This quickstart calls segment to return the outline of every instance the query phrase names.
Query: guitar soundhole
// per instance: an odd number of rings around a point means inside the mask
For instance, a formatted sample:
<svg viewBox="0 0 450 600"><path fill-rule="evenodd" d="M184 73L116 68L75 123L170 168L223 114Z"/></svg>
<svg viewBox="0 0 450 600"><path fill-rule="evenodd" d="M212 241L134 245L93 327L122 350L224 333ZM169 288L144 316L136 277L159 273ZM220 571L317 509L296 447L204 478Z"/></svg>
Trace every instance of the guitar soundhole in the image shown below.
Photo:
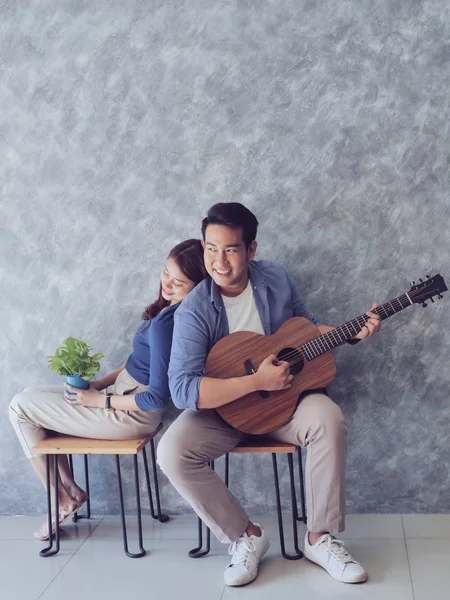
<svg viewBox="0 0 450 600"><path fill-rule="evenodd" d="M291 375L296 375L302 371L304 366L304 362L302 357L300 353L297 349L293 348L285 348L279 352L277 356L279 360L287 361L291 364L290 371Z"/></svg>

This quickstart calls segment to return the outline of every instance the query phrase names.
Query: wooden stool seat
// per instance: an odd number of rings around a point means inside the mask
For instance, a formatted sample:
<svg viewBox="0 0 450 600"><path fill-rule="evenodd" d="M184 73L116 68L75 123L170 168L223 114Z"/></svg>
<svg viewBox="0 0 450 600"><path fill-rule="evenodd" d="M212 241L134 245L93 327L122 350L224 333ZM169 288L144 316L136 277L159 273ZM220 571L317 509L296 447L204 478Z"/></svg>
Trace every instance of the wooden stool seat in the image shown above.
<svg viewBox="0 0 450 600"><path fill-rule="evenodd" d="M123 440L107 440L84 438L66 435L60 435L47 438L33 447L32 452L35 454L48 455L60 454L83 455L87 454L92 455L98 454L127 455L137 455L147 443L151 441L162 428L162 423L158 428L152 435L133 439Z"/></svg>
<svg viewBox="0 0 450 600"><path fill-rule="evenodd" d="M231 450L230 453L287 453L294 454L297 450L297 446L289 443L280 442L269 439L260 438L262 439L252 439L244 441Z"/></svg>
<svg viewBox="0 0 450 600"><path fill-rule="evenodd" d="M107 440L87 438L60 434L50 436L33 447L32 453L45 456L46 466L47 506L48 529L52 532L52 505L50 495L50 457L53 457L53 472L58 473L58 455L68 455L69 464L73 477L73 468L72 455L83 455L84 459L85 482L87 497L86 503L87 509L86 515L81 516L75 513L72 520L76 522L80 518L91 518L88 464L88 455L114 455L116 460L117 479L118 485L124 549L126 555L132 558L139 558L146 554L143 544L138 458L138 454L142 452L146 484L149 500L151 517L163 523L168 520L168 516L161 512L154 442L154 438L162 428L162 422L152 434L138 438L121 440ZM138 528L138 536L139 552L131 553L128 548L128 540L125 515L120 462L120 455L129 455L133 456ZM60 538L59 523L57 519L55 531L49 537L49 546L40 551L40 556L47 557L57 554L60 548ZM153 475L157 510L155 512L146 451L146 446L150 442ZM58 486L55 486L55 498L54 502L55 514L59 514L59 499ZM53 542L54 538L57 544L53 550Z"/></svg>

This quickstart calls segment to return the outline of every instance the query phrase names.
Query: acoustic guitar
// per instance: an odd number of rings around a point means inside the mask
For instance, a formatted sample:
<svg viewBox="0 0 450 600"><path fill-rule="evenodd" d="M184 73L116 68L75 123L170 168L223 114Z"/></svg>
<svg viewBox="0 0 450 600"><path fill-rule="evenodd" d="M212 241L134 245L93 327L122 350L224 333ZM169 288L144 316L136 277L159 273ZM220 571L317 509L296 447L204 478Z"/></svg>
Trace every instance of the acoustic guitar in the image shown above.
<svg viewBox="0 0 450 600"><path fill-rule="evenodd" d="M316 326L306 318L296 317L287 320L274 335L266 336L244 331L231 334L218 341L211 350L207 358L205 374L209 377L218 378L229 378L255 373L264 359L274 353L279 360L288 361L293 378L291 387L285 390L268 392L263 390L246 395L237 400L216 409L222 418L236 429L252 434L268 434L288 422L296 408L300 394L305 391L325 387L332 381L336 373L335 361L330 351L358 334L369 318L367 315L362 315L322 335ZM410 290L402 295L372 310L383 320L414 304L421 304L425 307L428 300L434 301L435 296L441 298L447 287L442 276L438 274L432 277L427 275L426 281L412 282Z"/></svg>

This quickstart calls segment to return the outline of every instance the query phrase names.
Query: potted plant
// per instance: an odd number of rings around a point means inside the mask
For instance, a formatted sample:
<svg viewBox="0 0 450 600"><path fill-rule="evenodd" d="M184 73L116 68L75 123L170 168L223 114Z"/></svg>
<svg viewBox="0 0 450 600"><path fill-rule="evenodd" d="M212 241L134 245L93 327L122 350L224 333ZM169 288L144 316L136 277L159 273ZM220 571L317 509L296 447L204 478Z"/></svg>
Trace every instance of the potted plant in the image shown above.
<svg viewBox="0 0 450 600"><path fill-rule="evenodd" d="M100 359L104 357L102 353L97 353L90 356L89 354L92 349L86 342L72 337L69 337L57 348L54 355L48 357L48 368L56 372L60 375L64 375L67 383L72 386L81 389L89 389L89 382L100 368Z"/></svg>

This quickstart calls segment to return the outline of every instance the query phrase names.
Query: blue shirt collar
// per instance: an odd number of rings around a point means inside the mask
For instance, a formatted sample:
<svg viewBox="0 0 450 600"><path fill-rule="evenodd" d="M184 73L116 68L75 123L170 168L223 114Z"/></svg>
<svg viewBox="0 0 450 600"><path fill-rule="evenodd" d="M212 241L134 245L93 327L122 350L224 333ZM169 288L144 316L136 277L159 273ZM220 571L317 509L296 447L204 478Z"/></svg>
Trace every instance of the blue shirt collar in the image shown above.
<svg viewBox="0 0 450 600"><path fill-rule="evenodd" d="M267 288L267 283L261 275L258 269L254 264L252 260L248 265L249 277L253 290L263 289ZM212 278L210 278L210 283L211 287L210 298L211 302L216 309L216 310L221 311L224 306L222 297L219 286L216 284Z"/></svg>

